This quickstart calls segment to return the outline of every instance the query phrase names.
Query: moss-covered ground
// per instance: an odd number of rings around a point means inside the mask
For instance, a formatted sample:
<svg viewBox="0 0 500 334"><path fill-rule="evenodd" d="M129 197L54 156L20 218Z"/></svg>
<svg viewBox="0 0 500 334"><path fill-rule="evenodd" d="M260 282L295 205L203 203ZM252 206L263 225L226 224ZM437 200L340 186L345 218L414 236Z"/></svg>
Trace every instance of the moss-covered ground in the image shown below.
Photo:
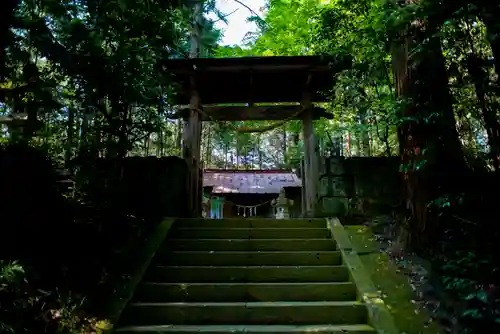
<svg viewBox="0 0 500 334"><path fill-rule="evenodd" d="M395 323L402 334L435 334L442 333L442 330L432 321L428 311L418 307L418 303L415 302L415 294L406 275L402 273L386 253L381 252L377 242L370 228L366 226L352 226L344 226L354 249L356 250L366 270L371 276L372 281L375 285L382 293L385 304L393 315Z"/></svg>

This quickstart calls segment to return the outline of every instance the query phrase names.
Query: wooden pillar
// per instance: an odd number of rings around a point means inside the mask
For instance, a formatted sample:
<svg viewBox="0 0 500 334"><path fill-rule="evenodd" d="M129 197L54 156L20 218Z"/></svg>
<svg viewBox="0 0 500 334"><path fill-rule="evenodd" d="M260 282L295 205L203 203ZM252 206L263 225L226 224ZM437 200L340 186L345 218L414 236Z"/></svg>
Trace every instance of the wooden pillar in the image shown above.
<svg viewBox="0 0 500 334"><path fill-rule="evenodd" d="M301 176L302 180L301 195L301 217L305 216L306 214L306 203L305 205L306 199L305 191L306 187L305 170L305 159L301 160Z"/></svg>
<svg viewBox="0 0 500 334"><path fill-rule="evenodd" d="M314 217L316 213L317 201L318 203L317 186L319 181L318 176L318 156L318 150L313 123L312 104L311 95L308 89L310 78L309 77L305 92L301 104L304 109L303 116L304 157L305 201L305 211L304 213L306 217Z"/></svg>
<svg viewBox="0 0 500 334"><path fill-rule="evenodd" d="M201 215L201 196L202 186L200 186L200 169L202 165L200 160L201 154L201 136L202 124L200 115L198 111L201 105L198 92L195 85L194 78L192 78L190 105L190 111L188 120L184 130L184 134L183 157L186 161L190 172L188 180L189 206L193 215L197 216Z"/></svg>
<svg viewBox="0 0 500 334"><path fill-rule="evenodd" d="M183 139L183 157L186 161L189 169L189 174L187 187L189 196L188 201L191 214L197 217L201 215L201 198L202 186L200 186L200 169L202 165L200 160L201 138L202 125L200 112L201 104L198 89L196 85L196 76L194 72L190 79L190 110L187 122L184 128ZM199 21L202 14L201 2L194 5L193 18L193 27L191 39L191 47L190 58L198 58L200 54L200 26Z"/></svg>

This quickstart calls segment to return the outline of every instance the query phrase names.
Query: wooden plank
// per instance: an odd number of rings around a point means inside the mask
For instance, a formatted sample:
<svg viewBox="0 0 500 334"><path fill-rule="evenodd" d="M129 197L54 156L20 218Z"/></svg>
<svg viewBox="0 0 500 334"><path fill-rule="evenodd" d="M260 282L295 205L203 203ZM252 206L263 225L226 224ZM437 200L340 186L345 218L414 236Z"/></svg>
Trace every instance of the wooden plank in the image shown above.
<svg viewBox="0 0 500 334"><path fill-rule="evenodd" d="M273 120L282 120L287 119L302 120L304 115L296 114L304 108L299 105L292 106L290 105L277 106L255 106L251 107L247 106L206 106L202 108L203 112L201 118L202 121L222 120L227 121L256 120L254 121ZM333 115L322 108L318 107L312 107L312 118L315 120L322 118L332 119ZM187 119L189 115L189 108L183 108L169 118L175 119L180 118Z"/></svg>

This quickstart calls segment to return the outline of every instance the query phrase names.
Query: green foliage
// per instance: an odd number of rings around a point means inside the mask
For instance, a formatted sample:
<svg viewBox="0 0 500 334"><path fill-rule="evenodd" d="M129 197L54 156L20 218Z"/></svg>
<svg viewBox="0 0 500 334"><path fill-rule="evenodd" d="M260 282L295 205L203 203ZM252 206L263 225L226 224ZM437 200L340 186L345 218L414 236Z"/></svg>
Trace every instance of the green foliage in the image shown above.
<svg viewBox="0 0 500 334"><path fill-rule="evenodd" d="M90 167L98 157L122 157L126 155L178 155L177 135L178 125L168 119L172 111L169 101L176 91L161 65L163 60L170 57L187 57L190 47L189 43L193 22L191 12L193 1L67 1L50 0L46 1L6 1L1 4L2 19L0 26L0 115L27 116L27 121L3 121L0 125L0 142L29 144L32 149L22 149L14 158L6 156L4 146L0 151L2 202L5 206L0 235L16 244L9 249L20 262L0 261L0 332L95 333L95 319L83 311L88 307L92 314L98 314L112 292L111 278L119 255L140 237L139 218L134 223L124 222L123 212L103 212L90 205L78 188L75 200L60 193L51 175L56 173L39 157L42 153L33 155L32 147L48 153L55 165L73 170L77 167ZM203 56L211 56L220 36L211 20L202 17L199 21L203 32L200 37ZM206 1L202 9L205 13L216 11L213 1ZM85 232L84 243L74 247ZM37 253L22 257L29 250ZM25 161L23 166L16 165L20 160Z"/></svg>
<svg viewBox="0 0 500 334"><path fill-rule="evenodd" d="M57 291L53 292L48 292L40 289L34 290L29 288L29 274L21 264L17 261L10 261L2 260L0 263L0 297L2 300L2 313L0 316L0 331L3 333L18 333L37 328L38 332L43 326L46 330L52 330L57 333L80 333L88 331L91 324L97 321L83 314L82 309L85 299L79 296L63 295ZM39 327L33 327L35 322L39 322Z"/></svg>
<svg viewBox="0 0 500 334"><path fill-rule="evenodd" d="M218 57L265 56L329 54L354 56L356 63L353 69L339 74L336 86L327 94L332 97L332 102L322 106L335 115L333 120L318 120L315 125L322 151L329 145L332 137L340 140L345 155L394 155L397 147L396 128L399 123L398 113L403 104L395 99L390 70L390 56L385 49L386 36L382 30L383 23L379 18L380 4L367 2L333 1L329 3L319 2L315 0L269 1L264 21L266 25L259 25L257 33L248 35L244 46L219 47L214 55ZM302 131L300 122L289 122L272 133L252 137L247 144L249 148L257 147L262 160L271 162L274 167L299 160L303 153L301 146L294 143L292 139ZM274 155L264 143L276 141L279 136L281 144L275 147L279 150L285 150L281 162L266 158ZM219 128L215 132L225 132L219 138L235 137L235 133L226 128ZM244 122L245 126L256 127L255 122ZM223 165L228 165L226 156L222 154ZM204 150L211 150L208 146L204 145ZM229 153L235 146L230 146ZM226 145L227 141L219 144Z"/></svg>
<svg viewBox="0 0 500 334"><path fill-rule="evenodd" d="M339 142L344 156L387 156L409 151L400 170L406 175L414 173L420 178L413 190L420 195L429 189L421 186L437 182L449 169L429 179L429 170L443 162L434 154L436 145L455 135L428 131L442 120L442 108L416 90L398 91L394 72L397 47L406 42L407 48L402 64L418 67L430 47L429 41L438 39L444 57L454 121L467 166L476 173L497 169L500 144L498 121L499 30L490 17L500 13L497 2L474 1L467 3L451 0L435 1L269 0L264 18L251 14L247 21L257 23L257 33L248 34L243 46L217 46L221 33L214 28L214 22L206 17L194 20L192 12L194 1L141 1L122 0L98 1L68 1L48 0L43 2L23 1L6 1L2 6L0 65L0 107L3 114L28 114L28 120L16 129L13 122L1 126L0 143L20 141L49 153L57 165L72 169L77 166L90 165L99 157L123 157L127 155L179 155L182 123L169 120L174 110L170 102L177 89L162 67L162 59L189 57L192 25L199 24L202 57L278 56L322 54L353 57L354 67L336 75L336 84L326 93L331 101L322 105L334 118L318 120L315 125L322 152L332 145L331 141ZM484 228L460 221L471 218L467 211L480 215L493 212L494 204L479 205L474 198L486 199L479 194L472 196L465 191L463 204L455 194L438 194L423 201L423 206L442 220L428 223L444 241L432 244L443 249L443 283L468 305L462 317L498 319L496 299L485 287L496 278L485 274L483 281L474 274L496 266L480 243L492 236L475 232ZM202 142L204 167L233 168L296 168L304 152L301 137L301 121L292 121L267 133L255 135L237 133L225 122L205 124ZM0 293L11 293L12 308L17 310L17 292L26 275L18 263L0 262ZM54 310L58 310L59 324L69 331L75 324L70 320L80 307L80 297L66 293L51 298L60 299ZM406 148L401 128L413 127L425 133L423 141ZM203 13L213 13L220 21L226 19L211 0L203 2ZM236 126L257 127L259 122L239 122ZM39 301L47 296L42 293L29 295ZM470 244L470 252L460 253L464 247ZM5 331L12 327L2 318ZM474 210L466 210L472 202ZM477 184L491 185L483 180Z"/></svg>
<svg viewBox="0 0 500 334"><path fill-rule="evenodd" d="M27 140L34 145L47 148L55 155L67 161L77 153L74 147L86 149L88 142L100 147L99 152L106 151L107 156L123 155L139 146L144 147L154 145L158 154L165 155L175 141L175 126L165 120L166 113L171 107L167 102L174 92L167 76L161 73L161 61L167 57L186 57L189 49L189 37L192 25L191 10L192 3L153 1L145 2L123 1L110 1L103 3L89 1L84 5L77 2L63 2L52 0L41 4L34 2L19 2L13 14L17 24L8 27L11 37L3 47L8 55L4 76L0 80L0 86L7 87L0 95L0 102L5 103L6 112L28 112L30 120L37 117L45 124L41 127L28 122L23 131ZM199 21L203 32L200 37L204 56L210 55L220 36L220 32L214 29L213 21L203 18ZM204 7L204 12L216 11L214 1L208 1ZM71 108L73 115L72 119L68 119L68 112ZM59 143L72 141L65 148ZM66 129L71 121L71 131Z"/></svg>
<svg viewBox="0 0 500 334"><path fill-rule="evenodd" d="M475 272L491 268L491 261L479 258L474 252L458 252L454 259L448 259L447 263L441 266L443 273L441 280L445 289L455 294L463 305L461 314L459 316L464 322L492 320L498 324L500 321L500 313L498 309L498 298L494 293L494 285L486 286L480 280L468 278Z"/></svg>
<svg viewBox="0 0 500 334"><path fill-rule="evenodd" d="M0 289L4 290L8 289L11 284L13 284L21 279L23 274L24 274L24 270L22 266L16 261L12 261L0 260Z"/></svg>
<svg viewBox="0 0 500 334"><path fill-rule="evenodd" d="M19 293L19 286L22 281L24 277L24 270L22 266L16 261L12 261L0 260L0 296L2 296L2 309L8 309L17 306L19 299L13 299L15 300L5 298ZM6 332L15 333L14 327L12 325L11 320L7 317L0 317L0 332ZM10 301L10 305L8 304Z"/></svg>

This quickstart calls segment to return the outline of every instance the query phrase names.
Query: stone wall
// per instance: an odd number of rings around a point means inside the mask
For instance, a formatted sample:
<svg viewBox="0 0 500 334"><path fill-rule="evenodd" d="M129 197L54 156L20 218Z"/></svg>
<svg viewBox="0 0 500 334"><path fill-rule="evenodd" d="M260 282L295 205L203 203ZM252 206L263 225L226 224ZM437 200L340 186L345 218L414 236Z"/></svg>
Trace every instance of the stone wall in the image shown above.
<svg viewBox="0 0 500 334"><path fill-rule="evenodd" d="M336 156L322 159L319 174L319 216L337 216L373 214L386 211L400 202L400 190L399 159L395 157L356 157L348 158Z"/></svg>

